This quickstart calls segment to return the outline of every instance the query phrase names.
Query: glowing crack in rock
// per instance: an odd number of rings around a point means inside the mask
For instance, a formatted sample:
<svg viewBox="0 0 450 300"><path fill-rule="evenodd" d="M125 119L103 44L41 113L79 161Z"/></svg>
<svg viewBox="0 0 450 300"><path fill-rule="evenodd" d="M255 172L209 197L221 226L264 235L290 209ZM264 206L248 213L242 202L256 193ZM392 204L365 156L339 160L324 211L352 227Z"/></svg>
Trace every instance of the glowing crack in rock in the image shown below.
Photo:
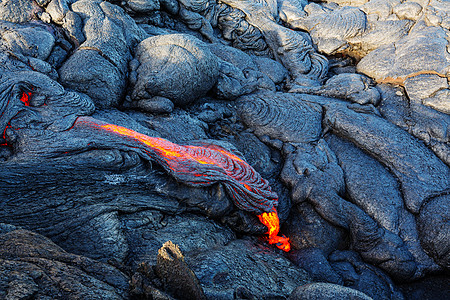
<svg viewBox="0 0 450 300"><path fill-rule="evenodd" d="M160 164L166 171L179 181L191 186L209 186L215 183L222 183L238 208L256 214L261 222L268 228L268 242L285 251L290 251L289 238L277 236L280 228L276 207L278 203L278 197L271 189L267 181L247 163L239 157L216 145L204 144L200 146L190 145L178 145L162 138L148 136L123 127L107 123L88 117L79 117L75 123L73 130L100 130L103 135L111 135L113 140L136 151Z"/></svg>

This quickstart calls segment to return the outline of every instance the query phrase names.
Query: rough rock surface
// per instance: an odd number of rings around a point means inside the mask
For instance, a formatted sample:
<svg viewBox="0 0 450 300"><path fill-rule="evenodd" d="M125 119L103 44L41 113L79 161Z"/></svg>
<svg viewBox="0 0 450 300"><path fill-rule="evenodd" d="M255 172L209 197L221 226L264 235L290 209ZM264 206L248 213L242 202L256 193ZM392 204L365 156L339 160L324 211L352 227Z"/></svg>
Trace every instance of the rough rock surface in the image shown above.
<svg viewBox="0 0 450 300"><path fill-rule="evenodd" d="M411 31L408 35L397 41L373 51L363 58L357 65L357 70L369 76L382 83L393 83L403 85L412 102L417 102L447 114L450 114L449 91L448 79L450 72L450 53L446 50L449 46L448 37L448 29L438 27L426 26L423 22L419 22ZM429 57L429 59L421 59L424 57Z"/></svg>
<svg viewBox="0 0 450 300"><path fill-rule="evenodd" d="M368 300L373 299L365 294L347 287L326 283L314 283L299 287L292 293L288 299L292 300L303 299L332 299L345 299L364 300Z"/></svg>
<svg viewBox="0 0 450 300"><path fill-rule="evenodd" d="M450 264L450 87L450 7L446 0L317 0L137 0L115 1L87 0L2 0L0 8L0 298L107 299L250 299L263 298L442 299ZM289 242L291 250L284 254L281 250Z"/></svg>
<svg viewBox="0 0 450 300"><path fill-rule="evenodd" d="M98 107L104 108L117 106L125 92L128 69L128 63L131 59L131 52L134 48L146 35L122 9L105 1L95 0L85 0L74 3L71 7L74 13L82 19L82 30L85 40L77 42L78 46L74 53L64 63L59 70L62 83L67 87L87 94L93 99Z"/></svg>
<svg viewBox="0 0 450 300"><path fill-rule="evenodd" d="M0 242L1 247L0 254L0 296L4 299L45 298L60 299L106 299L128 299L128 279L126 275L110 265L85 257L72 254L65 251L45 237L23 229L14 229L2 222L1 227Z"/></svg>
<svg viewBox="0 0 450 300"><path fill-rule="evenodd" d="M164 107L163 101L171 101L178 106L185 106L197 99L204 96L216 83L219 73L219 65L216 57L211 53L206 45L199 40L188 35L164 35L147 38L138 45L135 50L135 54L139 65L136 69L136 81L133 88L132 97L133 101L138 101L142 106L144 102L161 102L150 105L160 106ZM158 100L152 100L156 96Z"/></svg>
<svg viewBox="0 0 450 300"><path fill-rule="evenodd" d="M341 140L335 136L328 136L327 141L336 154L345 175L347 188L347 192L352 201L362 208L383 227L387 230L400 236L407 246L408 251L413 255L419 270L428 269L435 267L433 262L425 253L422 249L420 242L419 235L417 231L415 217L404 207L403 200L400 194L397 181L382 165L349 142ZM375 185L376 183L384 189L370 189L366 185ZM423 220L418 223L422 224Z"/></svg>
<svg viewBox="0 0 450 300"><path fill-rule="evenodd" d="M231 242L226 246L215 248L209 251L198 252L194 251L187 255L186 260L200 281L206 296L210 299L233 299L233 294L242 294L247 297L279 297L285 295L289 295L296 287L311 282L306 272L301 269L295 268L290 261L273 253L267 251L265 247L246 240L236 240Z"/></svg>
<svg viewBox="0 0 450 300"><path fill-rule="evenodd" d="M359 72L364 73L380 82L391 83L403 83L406 79L423 74L431 74L442 77L446 77L449 71L449 62L450 58L449 54L443 51L447 46L446 33L443 28L435 27L427 27L419 23L409 35L391 44L375 50L363 58L357 66ZM433 59L427 60L413 59L409 56L427 57L433 53Z"/></svg>
<svg viewBox="0 0 450 300"><path fill-rule="evenodd" d="M418 101L408 99L403 89L399 87L395 87L383 84L377 86L382 96L380 111L381 115L389 121L407 131L412 135L424 142L440 159L450 166L450 152L449 133L448 129L450 124L450 115L443 113L423 105Z"/></svg>

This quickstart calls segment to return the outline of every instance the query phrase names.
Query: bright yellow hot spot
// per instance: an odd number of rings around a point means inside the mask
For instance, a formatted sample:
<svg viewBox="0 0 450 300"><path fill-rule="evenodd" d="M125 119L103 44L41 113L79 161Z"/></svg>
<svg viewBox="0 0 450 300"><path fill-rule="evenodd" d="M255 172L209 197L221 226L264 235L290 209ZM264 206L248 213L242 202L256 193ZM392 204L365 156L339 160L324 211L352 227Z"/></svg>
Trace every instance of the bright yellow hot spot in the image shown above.
<svg viewBox="0 0 450 300"><path fill-rule="evenodd" d="M265 212L258 216L259 220L268 228L268 240L269 244L274 244L280 249L287 252L291 250L289 239L284 236L279 236L277 235L280 229L279 220L276 209L269 213Z"/></svg>
<svg viewBox="0 0 450 300"><path fill-rule="evenodd" d="M197 162L201 164L211 164L216 165L219 163L211 158L206 156L202 157L194 156L190 155L187 150L189 149L202 148L197 146L180 146L169 141L161 138L150 137L127 128L111 124L105 124L100 126L102 129L116 133L122 135L131 137L137 140L154 149L161 151L164 156L169 157L178 157L192 160ZM244 161L237 156L219 148L214 148L210 151L215 151L220 153L228 157L233 160L241 162Z"/></svg>
<svg viewBox="0 0 450 300"><path fill-rule="evenodd" d="M153 148L162 151L165 156L178 157L182 156L180 152L176 150L176 145L164 139L160 138L151 137L123 127L111 124L101 125L101 128L110 131L114 132L118 134L127 136L132 137Z"/></svg>

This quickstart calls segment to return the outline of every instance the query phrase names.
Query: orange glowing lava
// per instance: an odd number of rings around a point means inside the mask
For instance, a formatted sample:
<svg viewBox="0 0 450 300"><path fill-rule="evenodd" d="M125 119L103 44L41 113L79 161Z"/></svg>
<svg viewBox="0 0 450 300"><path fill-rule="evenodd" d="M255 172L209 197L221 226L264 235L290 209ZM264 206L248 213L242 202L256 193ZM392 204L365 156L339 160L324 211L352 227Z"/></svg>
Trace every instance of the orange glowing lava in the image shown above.
<svg viewBox="0 0 450 300"><path fill-rule="evenodd" d="M6 141L6 133L7 129L10 127L10 123L8 123L4 130L2 135L2 139L5 140L5 142L1 143L0 146L6 146L9 144Z"/></svg>
<svg viewBox="0 0 450 300"><path fill-rule="evenodd" d="M193 153L197 153L185 150L197 150L203 147L195 146L181 146L171 142L162 138L151 137L120 126L110 124L101 125L101 128L110 131L112 131L119 134L128 136L136 139L155 150L159 150L166 158L170 158L181 157L185 159L193 160L201 164L219 164L221 163L210 157L206 156L198 156ZM243 162L240 158L222 149L216 147L212 149L226 156L231 159ZM207 149L211 151L211 148Z"/></svg>
<svg viewBox="0 0 450 300"><path fill-rule="evenodd" d="M158 137L151 137L123 127L106 123L87 117L79 117L76 123L78 127L101 130L105 134L114 134L114 139L120 143L141 151L157 162L179 181L194 186L208 186L218 182L222 183L238 208L256 214L261 222L268 227L268 242L285 251L290 251L289 239L283 236L277 236L280 228L276 207L278 203L278 197L271 189L268 181L262 178L250 165L240 158L219 146L210 144L200 146L188 145L179 145ZM122 139L117 139L118 135Z"/></svg>
<svg viewBox="0 0 450 300"><path fill-rule="evenodd" d="M284 236L277 236L280 229L279 219L275 208L272 212L268 213L264 212L264 213L258 216L259 220L268 228L268 232L265 234L268 234L267 241L268 239L269 244L274 244L280 249L287 252L291 249L290 243L288 238Z"/></svg>
<svg viewBox="0 0 450 300"><path fill-rule="evenodd" d="M30 98L32 93L30 92L26 93L28 92L22 92L22 94L20 100L21 101L26 105L24 106L30 106Z"/></svg>

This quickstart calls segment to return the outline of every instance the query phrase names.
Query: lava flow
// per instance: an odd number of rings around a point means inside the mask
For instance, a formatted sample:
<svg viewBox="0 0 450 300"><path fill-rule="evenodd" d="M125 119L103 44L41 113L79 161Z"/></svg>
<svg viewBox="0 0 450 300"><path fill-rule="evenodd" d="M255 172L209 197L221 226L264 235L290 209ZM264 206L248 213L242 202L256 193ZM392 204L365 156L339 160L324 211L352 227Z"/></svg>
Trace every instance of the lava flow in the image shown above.
<svg viewBox="0 0 450 300"><path fill-rule="evenodd" d="M26 105L24 106L30 106L30 98L32 94L31 92L22 92L22 94L20 100L21 101Z"/></svg>
<svg viewBox="0 0 450 300"><path fill-rule="evenodd" d="M268 213L266 212L258 216L259 220L268 228L268 232L265 234L268 234L267 240L270 244L274 244L280 249L287 252L290 251L290 245L289 238L282 236L278 236L280 228L279 220L276 209L274 207L274 211Z"/></svg>
<svg viewBox="0 0 450 300"><path fill-rule="evenodd" d="M73 129L93 129L102 131L102 136L115 143L119 147L126 149L132 148L146 158L156 161L174 177L179 181L192 186L208 186L218 182L222 183L238 208L254 213L264 225L268 227L268 242L285 251L290 251L289 238L277 236L280 228L276 207L278 203L278 197L271 189L267 181L247 163L242 159L217 145L203 144L199 146L191 145L178 145L162 138L148 136L123 127L107 123L88 117L78 117Z"/></svg>

